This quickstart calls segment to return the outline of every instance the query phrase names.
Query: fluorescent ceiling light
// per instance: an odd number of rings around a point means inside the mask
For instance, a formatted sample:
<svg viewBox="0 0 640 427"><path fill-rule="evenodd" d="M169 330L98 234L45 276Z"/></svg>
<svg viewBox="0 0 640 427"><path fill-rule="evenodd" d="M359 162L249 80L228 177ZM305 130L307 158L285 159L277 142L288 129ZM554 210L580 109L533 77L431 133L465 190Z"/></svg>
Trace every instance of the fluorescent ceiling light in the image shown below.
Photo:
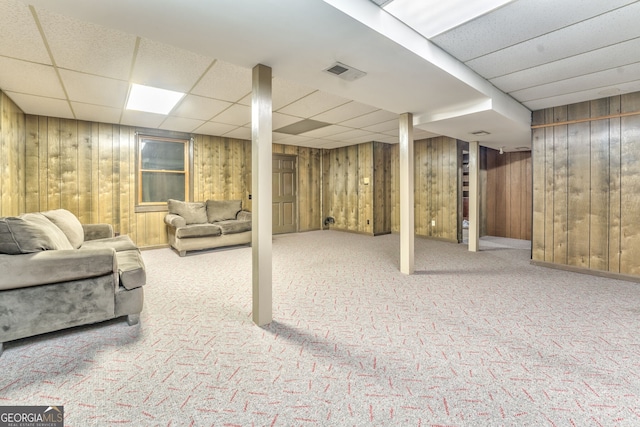
<svg viewBox="0 0 640 427"><path fill-rule="evenodd" d="M384 6L385 10L425 37L431 38L436 36L485 14L514 0L476 0L472 1L466 0L396 0Z"/></svg>
<svg viewBox="0 0 640 427"><path fill-rule="evenodd" d="M126 109L167 115L185 95L184 93L163 89L137 84L132 84L127 102Z"/></svg>

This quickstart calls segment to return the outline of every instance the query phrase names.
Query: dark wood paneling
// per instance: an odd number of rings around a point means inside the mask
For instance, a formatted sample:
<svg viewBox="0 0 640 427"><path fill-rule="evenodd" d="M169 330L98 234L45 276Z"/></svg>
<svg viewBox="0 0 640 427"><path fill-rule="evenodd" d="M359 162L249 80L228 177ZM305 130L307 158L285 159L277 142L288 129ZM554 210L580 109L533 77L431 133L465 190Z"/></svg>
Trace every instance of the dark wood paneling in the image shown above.
<svg viewBox="0 0 640 427"><path fill-rule="evenodd" d="M532 214L532 165L531 152L508 152L501 155L498 151L486 148L486 184L484 188L484 198L486 202L485 213L481 217L486 219L486 235L531 240ZM544 131L540 131L539 136L543 135ZM543 217L540 211L539 218Z"/></svg>

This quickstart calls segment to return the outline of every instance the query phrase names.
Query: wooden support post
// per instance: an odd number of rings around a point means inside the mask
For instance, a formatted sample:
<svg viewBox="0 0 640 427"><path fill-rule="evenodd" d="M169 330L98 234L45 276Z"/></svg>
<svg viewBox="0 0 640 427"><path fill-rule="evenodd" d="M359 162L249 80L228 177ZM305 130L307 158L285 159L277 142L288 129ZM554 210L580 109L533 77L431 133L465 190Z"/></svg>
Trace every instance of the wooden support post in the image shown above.
<svg viewBox="0 0 640 427"><path fill-rule="evenodd" d="M268 325L272 320L272 71L270 67L259 64L253 68L252 93L252 241L252 316L254 322L259 326Z"/></svg>
<svg viewBox="0 0 640 427"><path fill-rule="evenodd" d="M403 274L412 274L414 271L414 243L415 231L414 220L415 214L414 209L414 152L413 129L413 115L410 113L404 113L400 115L399 120L400 184L400 269Z"/></svg>

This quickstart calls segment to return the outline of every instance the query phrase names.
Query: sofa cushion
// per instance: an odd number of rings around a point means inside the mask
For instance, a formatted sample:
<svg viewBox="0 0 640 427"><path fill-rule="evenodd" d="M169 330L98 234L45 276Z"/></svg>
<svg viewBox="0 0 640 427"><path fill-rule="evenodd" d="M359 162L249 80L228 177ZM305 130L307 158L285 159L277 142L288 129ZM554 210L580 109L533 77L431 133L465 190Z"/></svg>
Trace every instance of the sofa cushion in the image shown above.
<svg viewBox="0 0 640 427"><path fill-rule="evenodd" d="M221 229L217 225L211 224L193 224L188 226L176 229L176 237L179 238L207 237L213 237L218 236L222 234Z"/></svg>
<svg viewBox="0 0 640 427"><path fill-rule="evenodd" d="M118 252L138 249L128 235L122 235L109 238L97 239L84 242L80 249L80 250L89 249L112 248Z"/></svg>
<svg viewBox="0 0 640 427"><path fill-rule="evenodd" d="M116 253L120 284L125 288L129 290L143 286L146 281L146 275L144 263L141 255L138 250L129 250Z"/></svg>
<svg viewBox="0 0 640 427"><path fill-rule="evenodd" d="M187 225L192 224L202 224L207 222L207 215L205 205L203 202L186 202L173 199L168 199L168 209L169 213L179 215L185 219Z"/></svg>
<svg viewBox="0 0 640 427"><path fill-rule="evenodd" d="M61 230L43 215L39 213L30 213L15 217L10 217L0 218L0 253L11 254L17 254L32 253L45 250L56 250L73 249L73 248L66 236Z"/></svg>
<svg viewBox="0 0 640 427"><path fill-rule="evenodd" d="M75 215L71 212L65 209L56 209L42 212L43 215L59 228L60 228L67 238L74 249L78 249L81 246L85 239L83 226Z"/></svg>
<svg viewBox="0 0 640 427"><path fill-rule="evenodd" d="M215 223L221 230L223 235L239 233L251 230L252 222L250 221L226 220L227 221L222 221Z"/></svg>
<svg viewBox="0 0 640 427"><path fill-rule="evenodd" d="M206 200L206 210L208 222L212 223L227 220L235 220L238 213L241 209L241 200L227 200L223 201L211 200Z"/></svg>

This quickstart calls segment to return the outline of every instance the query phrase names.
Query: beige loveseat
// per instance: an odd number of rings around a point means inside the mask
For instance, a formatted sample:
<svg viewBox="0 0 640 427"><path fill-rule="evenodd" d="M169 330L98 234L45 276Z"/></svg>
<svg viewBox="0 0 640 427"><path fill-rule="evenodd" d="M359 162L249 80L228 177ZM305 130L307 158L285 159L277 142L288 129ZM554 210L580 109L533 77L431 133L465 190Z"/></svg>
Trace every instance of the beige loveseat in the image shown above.
<svg viewBox="0 0 640 427"><path fill-rule="evenodd" d="M24 214L18 217L0 217L0 353L5 342L75 326L99 322L127 315L129 326L138 323L143 306L143 286L146 281L145 265L138 249L128 236L115 236L110 224L82 225L75 215L68 210L59 209L45 212Z"/></svg>
<svg viewBox="0 0 640 427"><path fill-rule="evenodd" d="M168 213L165 218L170 246L176 250L180 256L185 256L187 251L208 249L226 246L238 245L251 243L251 213L242 209L241 200L228 200L224 201L210 200L203 202L187 202L170 199L168 203Z"/></svg>

